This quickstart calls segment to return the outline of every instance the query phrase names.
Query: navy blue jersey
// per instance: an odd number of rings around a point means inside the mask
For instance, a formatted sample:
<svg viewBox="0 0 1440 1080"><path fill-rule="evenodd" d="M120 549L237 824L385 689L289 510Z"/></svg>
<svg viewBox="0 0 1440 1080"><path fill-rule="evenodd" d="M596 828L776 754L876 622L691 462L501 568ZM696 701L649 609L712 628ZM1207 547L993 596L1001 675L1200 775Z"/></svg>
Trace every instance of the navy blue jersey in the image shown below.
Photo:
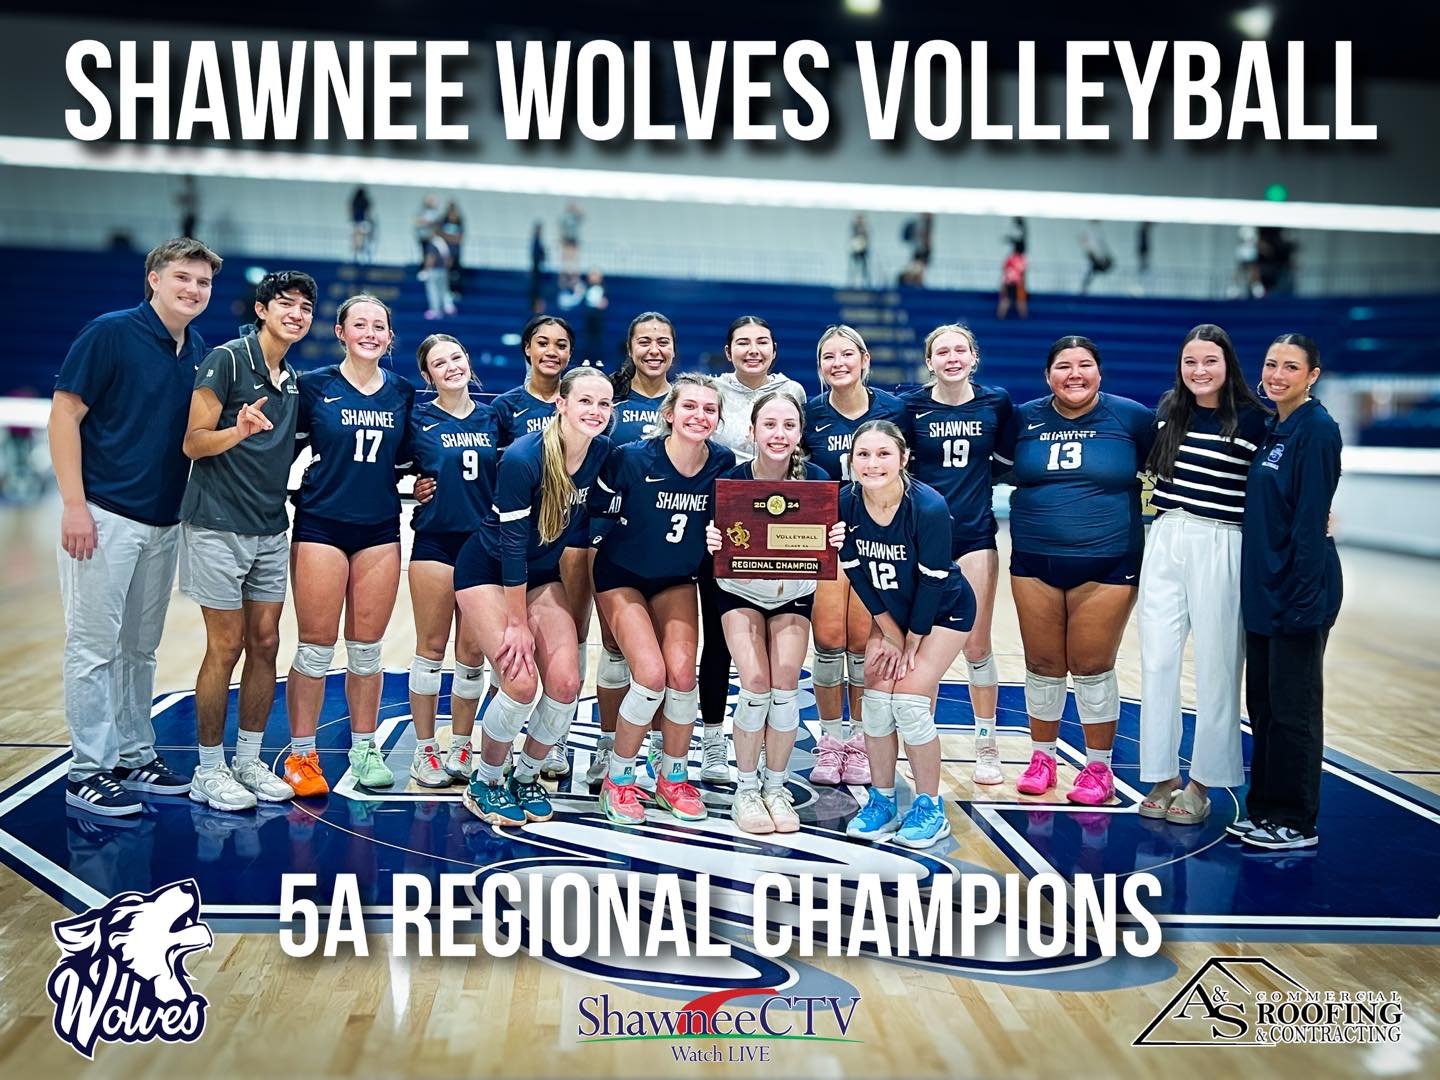
<svg viewBox="0 0 1440 1080"><path fill-rule="evenodd" d="M854 419L844 416L830 405L828 391L809 399L805 407L806 420L802 443L811 460L826 472L831 480L849 480L849 455L854 431L866 421L878 419L890 420L903 428L904 405L900 398L886 391L867 388L869 404L864 414Z"/></svg>
<svg viewBox="0 0 1440 1080"><path fill-rule="evenodd" d="M356 524L377 524L400 517L400 501L396 486L396 469L409 466L408 421L415 393L412 383L382 367L383 385L371 395L363 394L344 377L339 365L330 365L299 375L300 405L297 439L310 444L314 457L305 472L295 506L321 518Z"/></svg>
<svg viewBox="0 0 1440 1080"><path fill-rule="evenodd" d="M601 543L600 550L614 565L649 578L687 577L695 574L707 554L705 526L713 517L714 481L736 467L734 453L712 441L707 443L709 455L695 477L685 477L676 470L666 450L666 439L655 438L617 448L612 454L592 497L592 509L619 515Z"/></svg>
<svg viewBox="0 0 1440 1080"><path fill-rule="evenodd" d="M556 412L553 400L548 402L532 396L523 384L496 396L491 403L496 413L500 447L506 447L523 436L542 431L550 417Z"/></svg>
<svg viewBox="0 0 1440 1080"><path fill-rule="evenodd" d="M847 526L847 536L840 554L841 565L861 601L874 617L887 612L904 632L927 635L935 626L937 615L945 615L956 609L968 588L958 567L950 559L949 516L943 497L923 482L911 481L890 523L882 527L870 517L859 485L847 484L841 489L840 516Z"/></svg>
<svg viewBox="0 0 1440 1080"><path fill-rule="evenodd" d="M651 399L632 390L624 400L615 402L610 437L615 444L620 445L650 437L655 433L660 407L668 393L663 393Z"/></svg>
<svg viewBox="0 0 1440 1080"><path fill-rule="evenodd" d="M1000 461L1013 464L1014 493L1011 500L1010 527L1013 549L1030 554L1087 557L1117 557L1141 550L1140 476L1154 440L1154 411L1130 399L1101 392L1094 407L1079 419L1067 419L1056 412L1048 395L1017 408L994 451Z"/></svg>
<svg viewBox="0 0 1440 1080"><path fill-rule="evenodd" d="M974 549L977 543L994 539L996 526L992 505L992 457L997 440L1015 412L1009 394L1004 389L976 385L972 401L952 406L934 400L930 386L923 386L901 395L905 408L904 432L911 451L910 470L913 476L937 490L946 501L952 518L952 556Z"/></svg>
<svg viewBox="0 0 1440 1080"><path fill-rule="evenodd" d="M436 479L436 494L430 502L417 506L411 521L416 532L473 532L480 528L493 502L497 463L497 423L494 408L479 402L465 418L457 418L440 407L435 399L415 405L410 418L413 469L421 475Z"/></svg>
<svg viewBox="0 0 1440 1080"><path fill-rule="evenodd" d="M756 478L753 473L754 459L737 465L723 475L722 479L752 480ZM827 472L812 461L806 461L805 466L805 474L804 479L808 481L827 481L831 479Z"/></svg>
<svg viewBox="0 0 1440 1080"><path fill-rule="evenodd" d="M502 585L524 585L535 572L555 569L572 528L565 529L559 537L543 544L539 534L543 450L542 433L532 433L521 437L502 454L497 476L495 498L478 536L485 553L502 564ZM579 514L582 519L591 488L613 446L606 436L597 436L592 442L580 467L571 477L577 491L571 510L571 528Z"/></svg>

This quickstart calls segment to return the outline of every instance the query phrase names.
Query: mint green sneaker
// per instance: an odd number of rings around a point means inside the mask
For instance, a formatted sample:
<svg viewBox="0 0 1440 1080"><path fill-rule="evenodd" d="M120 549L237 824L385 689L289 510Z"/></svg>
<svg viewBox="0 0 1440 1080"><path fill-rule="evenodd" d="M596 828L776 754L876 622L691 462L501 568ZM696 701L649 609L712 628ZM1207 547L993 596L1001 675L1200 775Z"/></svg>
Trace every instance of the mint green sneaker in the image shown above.
<svg viewBox="0 0 1440 1080"><path fill-rule="evenodd" d="M350 770L356 783L361 786L369 788L388 787L394 783L394 775L385 763L383 755L370 738L364 738L354 741L348 755Z"/></svg>

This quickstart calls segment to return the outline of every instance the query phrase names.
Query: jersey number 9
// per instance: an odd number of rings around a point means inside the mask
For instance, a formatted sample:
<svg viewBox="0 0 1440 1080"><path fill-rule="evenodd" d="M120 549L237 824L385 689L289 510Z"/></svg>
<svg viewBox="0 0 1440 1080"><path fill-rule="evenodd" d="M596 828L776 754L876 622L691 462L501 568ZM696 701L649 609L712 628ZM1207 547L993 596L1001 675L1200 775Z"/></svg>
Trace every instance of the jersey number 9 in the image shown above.
<svg viewBox="0 0 1440 1080"><path fill-rule="evenodd" d="M480 469L480 464L478 451L473 449L465 449L462 453L462 478L466 480L474 480L479 477Z"/></svg>

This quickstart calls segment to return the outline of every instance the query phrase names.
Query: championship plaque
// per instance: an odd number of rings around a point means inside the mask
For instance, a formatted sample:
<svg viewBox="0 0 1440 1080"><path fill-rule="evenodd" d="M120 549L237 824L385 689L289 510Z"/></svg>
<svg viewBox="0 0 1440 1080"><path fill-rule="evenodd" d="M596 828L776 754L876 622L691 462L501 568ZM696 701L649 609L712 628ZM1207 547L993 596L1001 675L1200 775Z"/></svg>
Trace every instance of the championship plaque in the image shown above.
<svg viewBox="0 0 1440 1080"><path fill-rule="evenodd" d="M717 480L716 484L715 523L722 535L721 549L713 556L715 577L758 578L830 579L835 575L838 552L828 544L828 532L838 519L839 485L828 481Z"/></svg>

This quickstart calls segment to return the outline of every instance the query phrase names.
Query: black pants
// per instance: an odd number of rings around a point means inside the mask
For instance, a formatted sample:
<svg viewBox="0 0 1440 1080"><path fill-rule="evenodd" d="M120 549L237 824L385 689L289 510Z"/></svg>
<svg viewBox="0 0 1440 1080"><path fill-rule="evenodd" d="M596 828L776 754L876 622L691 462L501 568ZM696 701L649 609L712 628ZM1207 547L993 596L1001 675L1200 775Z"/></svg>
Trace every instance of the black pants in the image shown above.
<svg viewBox="0 0 1440 1080"><path fill-rule="evenodd" d="M705 726L720 725L724 720L728 698L731 657L723 630L718 600L719 588L710 569L707 565L698 576L699 600L703 638L703 644L699 662L698 683L701 716Z"/></svg>
<svg viewBox="0 0 1440 1080"><path fill-rule="evenodd" d="M1323 659L1329 631L1325 628L1299 634L1270 636L1246 632L1246 704L1253 733L1251 778L1247 801L1247 816L1254 822L1266 821L1304 831L1314 831L1318 814L1323 754Z"/></svg>

